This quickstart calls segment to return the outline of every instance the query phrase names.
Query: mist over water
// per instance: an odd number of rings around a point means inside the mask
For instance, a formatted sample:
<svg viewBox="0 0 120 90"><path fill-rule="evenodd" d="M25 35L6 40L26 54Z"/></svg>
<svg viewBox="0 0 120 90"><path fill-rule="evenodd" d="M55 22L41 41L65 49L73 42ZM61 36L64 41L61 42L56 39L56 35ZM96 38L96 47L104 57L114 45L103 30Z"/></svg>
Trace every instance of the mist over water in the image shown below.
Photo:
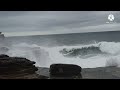
<svg viewBox="0 0 120 90"><path fill-rule="evenodd" d="M112 38L112 41L110 41L111 33L107 33L105 36L105 33L104 33L100 35L100 33L96 33L99 35L95 37L97 38L92 39L96 35L92 33L92 34L88 36L81 34L78 35L77 33L76 37L75 37L74 33L72 38L71 36L73 35L52 36L42 36L44 37L38 36L34 37L32 36L28 38L29 37L26 37L8 38L8 41L10 41L11 45L8 47L9 49L7 53L9 56L15 56L24 57L32 61L34 61L36 62L36 66L43 67L48 67L52 64L54 63L58 63L75 64L80 66L83 68L93 68L97 67L114 66L120 66L120 42L118 38L116 39L119 41L114 41L116 40L115 37ZM119 35L117 31L117 33L118 34L114 33L111 35L114 36L118 37L117 35ZM91 39L88 43L87 40L86 42L87 38L91 38ZM85 43L82 42L84 41ZM104 39L101 39L102 38ZM61 52L62 51L64 52Z"/></svg>
<svg viewBox="0 0 120 90"><path fill-rule="evenodd" d="M108 66L113 64L116 65L116 64L113 63L116 63L117 61L117 66L120 64L119 61L120 63L119 57L120 59L120 52L119 54L120 48L118 47L119 48L115 47L120 45L120 42L117 43L113 42L101 42L99 43L87 45L71 46L66 46L50 47L45 47L34 44L30 45L26 43L22 43L14 45L13 46L8 49L10 49L7 53L8 55L13 56L25 57L26 58L36 62L36 66L43 67L48 67L51 65L49 64L58 63L75 64L81 66L83 68L88 68L103 67ZM79 57L81 56L75 57L65 57L61 52L60 54L60 50L63 50L65 48L70 49L77 48L75 49L86 47L92 47L90 46L94 47L93 46L97 47L96 46L100 48L101 52L105 52L108 54L89 54L82 57L83 56ZM111 63L108 62L110 61ZM112 58L112 62L111 60Z"/></svg>

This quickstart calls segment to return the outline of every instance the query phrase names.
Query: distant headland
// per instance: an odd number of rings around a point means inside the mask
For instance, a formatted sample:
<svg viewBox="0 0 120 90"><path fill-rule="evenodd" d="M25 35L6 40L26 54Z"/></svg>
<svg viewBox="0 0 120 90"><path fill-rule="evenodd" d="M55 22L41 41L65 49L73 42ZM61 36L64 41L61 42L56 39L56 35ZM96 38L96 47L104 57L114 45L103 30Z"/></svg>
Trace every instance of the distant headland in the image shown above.
<svg viewBox="0 0 120 90"><path fill-rule="evenodd" d="M4 33L3 35L1 31L0 34L0 39L4 39L5 38Z"/></svg>

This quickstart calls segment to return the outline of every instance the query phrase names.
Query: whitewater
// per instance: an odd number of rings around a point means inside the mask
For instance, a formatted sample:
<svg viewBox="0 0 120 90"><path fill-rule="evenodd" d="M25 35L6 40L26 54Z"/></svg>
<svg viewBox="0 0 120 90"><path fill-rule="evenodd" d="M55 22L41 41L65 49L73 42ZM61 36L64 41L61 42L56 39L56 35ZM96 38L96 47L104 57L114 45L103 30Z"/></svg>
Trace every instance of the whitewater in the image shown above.
<svg viewBox="0 0 120 90"><path fill-rule="evenodd" d="M115 66L120 66L120 42L111 42L101 41L103 42L99 42L86 45L81 44L77 45L69 46L58 46L50 47L42 46L35 44L22 43L14 44L10 46L8 52L6 52L7 55L12 56L24 57L32 61L34 61L36 62L36 66L41 67L48 67L52 64L58 63L71 64L75 64L81 66L83 68L94 68L98 67ZM90 47L99 47L97 48L103 53L92 53L92 55L89 53L86 55L80 57L80 55L79 55L75 57L67 57L63 55L60 51L64 49L66 49L68 51L75 49L81 50L84 51L86 50ZM90 50L89 51L93 50L90 48ZM93 52L95 51L91 51ZM85 47L85 50L84 49Z"/></svg>

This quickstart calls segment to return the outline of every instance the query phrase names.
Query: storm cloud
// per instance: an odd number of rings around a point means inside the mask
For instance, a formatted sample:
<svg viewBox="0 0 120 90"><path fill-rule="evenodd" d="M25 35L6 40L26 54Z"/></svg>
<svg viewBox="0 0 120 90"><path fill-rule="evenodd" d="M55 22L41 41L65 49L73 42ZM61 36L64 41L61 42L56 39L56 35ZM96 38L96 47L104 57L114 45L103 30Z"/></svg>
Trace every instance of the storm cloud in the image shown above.
<svg viewBox="0 0 120 90"><path fill-rule="evenodd" d="M0 31L4 33L7 36L16 36L33 35L38 35L51 34L55 34L72 33L91 32L104 31L119 30L120 26L120 12L118 11L0 11ZM106 24L106 23L108 20L107 18L109 14L113 14L115 17L114 23L110 24Z"/></svg>

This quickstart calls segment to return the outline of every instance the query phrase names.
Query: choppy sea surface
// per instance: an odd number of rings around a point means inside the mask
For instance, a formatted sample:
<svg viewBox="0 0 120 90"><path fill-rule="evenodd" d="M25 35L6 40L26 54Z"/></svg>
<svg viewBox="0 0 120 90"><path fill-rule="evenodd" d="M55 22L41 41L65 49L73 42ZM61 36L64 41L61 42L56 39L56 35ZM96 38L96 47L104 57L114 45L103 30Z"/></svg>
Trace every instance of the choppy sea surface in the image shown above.
<svg viewBox="0 0 120 90"><path fill-rule="evenodd" d="M50 35L45 35L27 36L11 37L7 37L5 38L4 47L6 47L10 49L5 53L11 56L15 56L24 57L36 62L36 66L44 67L48 67L52 64L54 63L58 63L75 64L80 66L83 68L93 68L97 67L116 66L120 66L120 31L109 31L105 32L99 32L81 33L68 34ZM2 41L0 45L2 48Z"/></svg>

